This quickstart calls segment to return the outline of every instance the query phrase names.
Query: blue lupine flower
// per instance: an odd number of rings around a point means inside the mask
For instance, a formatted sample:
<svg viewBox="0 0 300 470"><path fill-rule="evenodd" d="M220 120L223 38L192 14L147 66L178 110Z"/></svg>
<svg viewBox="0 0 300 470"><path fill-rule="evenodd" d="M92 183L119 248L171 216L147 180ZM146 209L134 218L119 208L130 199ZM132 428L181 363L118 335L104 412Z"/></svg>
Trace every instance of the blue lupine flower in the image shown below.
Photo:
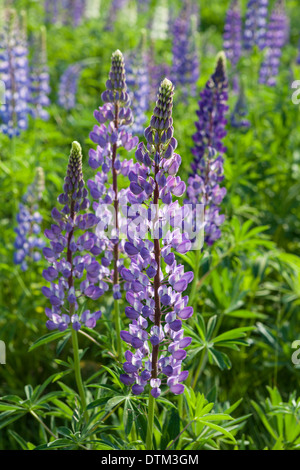
<svg viewBox="0 0 300 470"><path fill-rule="evenodd" d="M173 46L172 50L173 54L172 70L171 74L174 85L182 92L186 99L189 94L195 94L195 85L199 77L199 60L196 41L197 22L197 18L190 3L186 1L179 15L175 20L173 24Z"/></svg>
<svg viewBox="0 0 300 470"><path fill-rule="evenodd" d="M192 173L188 180L187 196L188 198L187 202L194 205L199 204L203 204L204 208L204 240L208 245L212 245L221 235L220 226L224 220L224 215L220 215L220 205L226 193L226 189L218 184L223 181L223 159L222 155L226 150L222 141L226 135L226 131L225 127L227 122L225 115L228 109L227 103L228 97L228 84L226 74L226 59L224 53L220 53L217 59L217 63L215 71L207 83L204 90L200 93L199 110L197 111L198 121L195 123L197 130L193 137L195 145L192 151L195 157L192 166Z"/></svg>
<svg viewBox="0 0 300 470"><path fill-rule="evenodd" d="M76 106L76 96L80 74L82 70L82 66L80 63L76 63L69 66L64 72L60 78L58 96L58 104L68 111L72 109Z"/></svg>
<svg viewBox="0 0 300 470"><path fill-rule="evenodd" d="M44 108L49 106L50 101L48 96L51 90L49 85L50 77L47 62L46 39L46 32L43 26L40 38L42 43L36 48L32 67L30 73L30 101L33 107L33 113L34 117L38 117L46 121L49 117L49 114Z"/></svg>
<svg viewBox="0 0 300 470"><path fill-rule="evenodd" d="M126 71L128 90L132 105L132 110L134 118L134 122L132 126L132 134L143 134L144 124L147 118L146 113L149 108L150 92L150 86L147 66L148 66L146 53L142 51L142 52L137 51L128 58L126 65Z"/></svg>
<svg viewBox="0 0 300 470"><path fill-rule="evenodd" d="M43 248L43 255L51 265L43 271L43 278L50 283L50 287L43 286L42 291L43 295L48 298L52 308L46 307L45 312L48 318L46 325L49 330L65 331L69 326L78 331L82 325L93 329L101 315L101 311L84 310L80 315L79 308L83 298L87 301L88 299L97 300L108 290L106 284L99 279L105 268L98 263L95 258L97 251L95 233L88 231L95 226L99 220L94 214L86 212L89 207L88 193L84 183L82 171L82 157L81 148L79 142L73 142L66 175L63 187L63 192L58 198L58 202L64 207L60 210L54 208L51 214L54 222L49 229L45 230L45 236L50 240L50 247Z"/></svg>
<svg viewBox="0 0 300 470"><path fill-rule="evenodd" d="M262 50L265 46L267 21L268 11L268 4L269 0L249 0L247 6L245 23L244 34L244 47L246 50L250 50L256 45Z"/></svg>
<svg viewBox="0 0 300 470"><path fill-rule="evenodd" d="M17 216L17 221L18 225L15 229L16 237L14 245L15 249L14 256L14 263L21 266L22 271L27 271L29 263L39 261L41 258L41 251L45 244L44 239L40 236L42 217L38 211L38 203L41 199L44 188L44 174L42 168L38 167L36 171L36 176L33 184L29 186L27 192L23 198L23 202L19 204L19 212Z"/></svg>
<svg viewBox="0 0 300 470"><path fill-rule="evenodd" d="M161 393L161 384L164 378L171 392L177 395L184 393L184 381L188 375L187 371L182 370L182 363L186 356L185 348L191 343L191 338L185 337L181 321L193 316L193 308L188 305L188 296L182 296L193 278L193 272L184 272L184 266L176 262L174 252L186 253L191 247L191 241L177 230L162 232L168 223L174 210L179 209L178 201L172 202L173 196L181 197L185 190L185 183L176 175L180 167L181 157L175 153L177 142L173 135L173 124L172 113L174 86L168 79L164 79L160 86L156 104L149 126L145 130L147 145L140 143L136 152L138 162L129 174L130 188L128 195L129 204L139 204L141 215L148 231L153 224L153 240L140 237L138 233L131 236L125 244L125 250L131 260L130 268L121 268L121 275L125 281L126 299L129 305L125 309L125 314L131 320L129 331L121 330L121 339L133 348L125 352L124 372L119 379L126 385L132 385L132 394L139 395L149 383L152 396L157 399ZM133 220L138 216L133 214Z"/></svg>
<svg viewBox="0 0 300 470"><path fill-rule="evenodd" d="M17 135L28 127L29 99L29 80L28 53L26 35L24 29L19 20L14 10L5 11L5 23L0 33L0 80L4 81L5 89L5 103L0 106L0 131L6 134L11 138Z"/></svg>
<svg viewBox="0 0 300 470"><path fill-rule="evenodd" d="M269 86L275 86L277 81L277 77L279 70L282 49L287 40L289 31L289 22L285 10L283 2L278 0L271 14L267 29L265 42L266 46L264 59L260 69L259 79L259 83L265 84Z"/></svg>

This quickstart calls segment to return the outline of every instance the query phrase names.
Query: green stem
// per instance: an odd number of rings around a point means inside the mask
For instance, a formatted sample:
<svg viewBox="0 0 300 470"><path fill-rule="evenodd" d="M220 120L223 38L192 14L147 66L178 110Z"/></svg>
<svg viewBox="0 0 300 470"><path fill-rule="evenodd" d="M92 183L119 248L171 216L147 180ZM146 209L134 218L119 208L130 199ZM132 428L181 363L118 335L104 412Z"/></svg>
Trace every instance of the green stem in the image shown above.
<svg viewBox="0 0 300 470"><path fill-rule="evenodd" d="M196 386L200 376L205 366L206 362L206 348L204 348L201 355L197 369L194 375L194 379L192 387L193 391L194 390Z"/></svg>
<svg viewBox="0 0 300 470"><path fill-rule="evenodd" d="M197 283L198 285L199 273L199 269L201 253L201 250L197 250L196 252L196 256L195 265L196 263L195 270L194 278L193 282L190 295L190 304L193 306L197 291L198 288Z"/></svg>
<svg viewBox="0 0 300 470"><path fill-rule="evenodd" d="M155 400L151 393L149 394L148 409L148 424L147 428L146 445L146 450L152 450L153 446L153 434L154 414Z"/></svg>
<svg viewBox="0 0 300 470"><path fill-rule="evenodd" d="M87 406L84 388L81 375L80 364L79 353L78 342L77 331L72 328L71 327L72 339L73 348L74 362L74 369L77 387L78 389L79 395L81 399L81 403L82 407L85 412L85 416L87 417L86 406Z"/></svg>
<svg viewBox="0 0 300 470"><path fill-rule="evenodd" d="M122 355L122 344L120 334L120 321L119 304L119 300L114 300L114 311L115 321L115 325L117 340L117 356L119 360L121 359Z"/></svg>

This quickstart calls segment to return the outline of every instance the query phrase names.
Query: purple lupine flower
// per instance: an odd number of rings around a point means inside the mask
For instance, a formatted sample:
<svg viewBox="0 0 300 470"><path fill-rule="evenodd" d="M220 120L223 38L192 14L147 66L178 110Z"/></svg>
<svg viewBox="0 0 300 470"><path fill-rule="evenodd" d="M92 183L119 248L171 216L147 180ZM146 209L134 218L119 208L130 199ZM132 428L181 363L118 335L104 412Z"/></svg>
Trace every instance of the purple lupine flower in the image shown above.
<svg viewBox="0 0 300 470"><path fill-rule="evenodd" d="M194 95L196 83L199 77L199 63L198 50L196 42L197 18L193 11L192 6L189 1L186 0L180 13L173 24L173 46L172 51L173 55L172 64L172 70L171 75L175 86L180 89L186 99L189 94Z"/></svg>
<svg viewBox="0 0 300 470"><path fill-rule="evenodd" d="M191 247L191 241L177 229L171 231L167 229L167 223L173 213L180 208L178 201L172 203L173 195L180 196L185 192L185 183L176 175L181 162L181 157L175 153L177 142L173 135L173 125L172 112L174 88L169 79L164 79L161 84L155 108L149 126L145 130L147 145L140 143L136 152L138 162L129 174L130 184L128 199L130 205L128 214L133 221L142 220L145 228L140 227L128 233L128 240L125 244L125 250L131 259L130 268L122 267L121 275L125 281L126 299L129 305L125 309L125 314L131 320L129 331L121 330L121 339L132 347L133 351L129 350L125 352L124 374L119 377L125 385L132 385L132 393L141 394L149 383L152 396L156 399L161 393L161 385L167 385L173 394L182 394L184 390L183 383L189 372L182 370L182 363L186 355L185 348L191 343L191 338L184 338L182 321L193 315L193 308L188 306L188 296L182 295L193 278L193 272L184 272L184 266L177 263L173 250L185 254ZM150 229L153 233L152 238L143 237ZM136 206L140 208L137 216Z"/></svg>
<svg viewBox="0 0 300 470"><path fill-rule="evenodd" d="M244 130L248 130L251 125L250 121L245 118L246 115L247 117L248 112L248 108L247 106L245 93L243 85L241 85L236 103L232 113L231 112L230 122L232 127L237 128Z"/></svg>
<svg viewBox="0 0 300 470"><path fill-rule="evenodd" d="M150 4L150 0L138 0L137 3L137 5L138 13L143 14L147 14L147 13L149 9Z"/></svg>
<svg viewBox="0 0 300 470"><path fill-rule="evenodd" d="M58 95L58 101L59 105L63 107L64 109L68 111L76 107L76 96L79 78L82 70L82 66L79 62L71 65L65 70L60 79Z"/></svg>
<svg viewBox="0 0 300 470"><path fill-rule="evenodd" d="M48 112L44 108L50 105L50 101L48 96L51 90L49 83L50 80L49 71L47 64L46 35L46 31L44 27L42 27L41 36L41 45L35 48L35 53L30 75L30 102L34 108L32 110L34 117L38 117L44 120L48 120L49 116Z"/></svg>
<svg viewBox="0 0 300 470"><path fill-rule="evenodd" d="M283 2L278 0L271 14L267 29L265 42L266 46L264 59L260 69L259 79L259 83L268 85L269 86L275 86L277 81L277 77L279 70L282 49L287 40L289 31L289 22L285 10Z"/></svg>
<svg viewBox="0 0 300 470"><path fill-rule="evenodd" d="M298 54L296 62L298 66L299 64L300 66L300 41L299 39L298 46Z"/></svg>
<svg viewBox="0 0 300 470"><path fill-rule="evenodd" d="M146 113L149 108L150 90L150 85L147 65L147 57L145 53L137 51L131 55L127 61L126 69L127 83L130 98L132 105L132 110L134 118L134 122L132 126L132 134L142 134L144 129L144 124L147 118Z"/></svg>
<svg viewBox="0 0 300 470"><path fill-rule="evenodd" d="M46 22L56 24L61 23L59 24L71 25L75 27L81 24L85 13L86 5L86 0L45 0L45 8Z"/></svg>
<svg viewBox="0 0 300 470"><path fill-rule="evenodd" d="M197 162L200 161L207 147L212 147L223 154L226 150L222 141L226 135L226 131L225 127L227 122L225 115L228 109L227 103L228 97L228 83L226 75L226 59L224 53L220 53L217 59L217 65L213 74L206 84L205 88L200 94L199 109L197 112L198 120L195 124L197 131L193 136L195 145L191 152L195 155L195 160L191 167L195 172L197 169Z"/></svg>
<svg viewBox="0 0 300 470"><path fill-rule="evenodd" d="M225 53L227 58L231 63L234 69L238 63L241 56L242 44L242 24L240 7L239 0L232 0L229 8L227 12L224 30L224 41L223 45Z"/></svg>
<svg viewBox="0 0 300 470"><path fill-rule="evenodd" d="M17 16L15 10L9 10L4 12L5 18L5 22L0 33L0 80L2 80L5 86L4 103L0 107L0 131L12 138L28 127L28 118L29 108L28 104L29 98L28 53L26 33Z"/></svg>
<svg viewBox="0 0 300 470"><path fill-rule="evenodd" d="M108 17L106 21L106 30L112 30L115 22L117 18L118 12L125 8L128 2L128 0L112 0L110 6L108 14Z"/></svg>
<svg viewBox="0 0 300 470"><path fill-rule="evenodd" d="M16 234L16 238L14 244L15 249L14 256L14 263L20 266L22 271L27 271L29 262L38 262L41 258L41 251L45 245L43 238L39 236L41 229L42 216L38 211L38 203L41 199L44 188L44 173L42 167L37 167L35 179L33 183L29 186L26 193L23 197L23 202L19 204L19 212L17 216L17 221L18 225L14 230Z"/></svg>
<svg viewBox="0 0 300 470"><path fill-rule="evenodd" d="M102 262L110 273L110 277L113 284L113 296L116 301L121 298L119 279L119 272L122 266L122 261L119 256L119 252L123 250L124 243L120 243L119 236L123 229L123 223L127 223L121 212L121 208L126 201L126 189L119 190L118 179L119 174L127 176L133 164L132 160L120 159L119 149L123 148L127 151L134 149L138 143L138 138L132 136L126 129L132 124L133 118L130 106L130 99L127 90L124 60L121 52L117 50L112 55L111 69L106 84L106 90L101 94L104 105L94 112L94 116L99 124L94 126L93 130L90 134L90 138L97 146L96 150L91 149L89 153L89 164L93 170L100 168L94 179L87 182L92 196L95 200L94 207L101 220L96 229L96 234L105 246ZM111 234L106 231L108 226L113 227ZM113 268L110 267L113 262Z"/></svg>
<svg viewBox="0 0 300 470"><path fill-rule="evenodd" d="M195 157L194 161L191 166L194 173L188 178L187 201L192 204L203 204L204 208L204 240L208 245L212 245L221 235L220 226L224 220L224 216L219 214L220 210L219 206L223 199L226 193L226 189L219 186L219 184L223 179L223 160L222 155L226 150L223 144L222 140L226 135L225 126L227 122L225 116L228 109L227 103L228 95L227 89L228 85L226 74L226 59L224 53L220 53L217 59L217 63L215 71L207 83L205 88L200 94L199 109L197 113L199 120L195 123L197 130L193 137L195 145L192 151Z"/></svg>
<svg viewBox="0 0 300 470"><path fill-rule="evenodd" d="M256 45L262 50L265 46L267 20L268 12L268 6L269 0L249 0L247 6L245 24L243 37L244 47L246 50L250 50Z"/></svg>
<svg viewBox="0 0 300 470"><path fill-rule="evenodd" d="M63 332L70 324L76 330L80 329L82 325L93 329L101 315L100 311L91 312L88 308L80 314L82 301L89 299L96 300L104 294L108 287L104 281L100 280L105 268L97 262L94 255L98 250L96 236L88 230L97 224L98 219L94 214L86 212L89 206L88 193L84 183L82 172L82 159L81 148L78 142L73 142L66 175L63 187L63 192L58 198L58 202L64 207L60 210L54 208L51 213L54 222L49 229L45 230L45 235L50 241L50 247L43 248L43 255L51 265L43 271L43 277L50 283L50 287L43 286L42 293L50 300L51 308L45 308L48 319L46 324L49 330L58 329Z"/></svg>

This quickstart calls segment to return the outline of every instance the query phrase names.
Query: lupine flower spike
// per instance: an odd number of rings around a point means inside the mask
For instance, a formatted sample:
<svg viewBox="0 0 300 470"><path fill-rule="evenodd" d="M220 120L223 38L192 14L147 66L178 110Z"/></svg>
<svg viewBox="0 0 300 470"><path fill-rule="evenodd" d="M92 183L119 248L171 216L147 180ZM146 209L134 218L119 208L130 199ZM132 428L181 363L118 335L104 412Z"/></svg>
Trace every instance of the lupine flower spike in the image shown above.
<svg viewBox="0 0 300 470"><path fill-rule="evenodd" d="M58 98L58 104L68 111L76 107L76 95L77 91L78 83L82 69L82 65L80 63L76 63L71 65L65 70L60 79L59 85Z"/></svg>
<svg viewBox="0 0 300 470"><path fill-rule="evenodd" d="M120 258L120 252L124 252L124 243L119 240L123 225L126 221L125 217L122 218L120 208L126 198L126 190L120 190L118 181L120 173L127 177L134 161L121 160L118 151L122 147L128 152L135 148L138 142L138 138L131 135L127 130L128 126L133 122L129 96L127 92L125 69L122 53L118 50L112 54L112 65L106 85L107 89L101 94L104 105L93 113L99 123L90 134L91 140L97 144L97 150L91 149L89 153L89 164L93 170L100 168L94 179L87 182L94 200L94 208L101 221L97 227L96 234L99 240L99 250L103 255L101 260L102 266L106 269L105 280L113 285L112 290L115 301L115 313L116 329L118 330L119 317L118 308L118 301L121 297L121 290L119 274L123 262ZM108 225L113 227L111 234L107 234L106 229ZM121 343L118 333L118 348L120 353Z"/></svg>
<svg viewBox="0 0 300 470"><path fill-rule="evenodd" d="M266 44L265 57L260 69L259 83L265 84L269 86L275 86L277 82L277 77L279 70L282 49L287 40L289 31L289 22L285 10L283 2L278 0L271 14L266 34Z"/></svg>
<svg viewBox="0 0 300 470"><path fill-rule="evenodd" d="M29 109L28 104L29 98L28 53L26 37L24 27L20 26L20 22L14 10L6 10L4 13L4 24L0 33L0 78L5 84L4 104L0 105L0 130L11 138L17 135L28 127L28 113Z"/></svg>
<svg viewBox="0 0 300 470"><path fill-rule="evenodd" d="M143 48L139 47L129 58L126 68L127 70L127 82L129 94L131 101L134 118L134 122L132 126L132 134L142 134L144 129L144 125L147 118L146 113L149 108L150 90L150 85L147 66L147 56Z"/></svg>
<svg viewBox="0 0 300 470"><path fill-rule="evenodd" d="M241 84L237 101L236 102L235 106L230 118L231 126L237 128L244 130L250 129L249 128L251 124L245 117L248 113L248 108L247 106L245 93L243 85Z"/></svg>
<svg viewBox="0 0 300 470"><path fill-rule="evenodd" d="M244 48L247 50L251 50L255 46L262 50L265 46L266 35L266 31L268 12L268 6L269 0L249 0L247 6L245 24L243 42L244 40Z"/></svg>
<svg viewBox="0 0 300 470"><path fill-rule="evenodd" d="M139 216L144 222L144 228L128 235L129 241L125 243L125 249L131 260L130 268L122 267L121 274L126 283L126 298L129 304L125 310L126 316L132 321L128 331L121 331L121 337L133 350L127 350L125 354L124 373L120 378L125 385L132 385L132 393L141 394L149 383L152 397L157 398L161 393L161 387L167 385L173 394L182 394L184 390L183 383L189 372L182 370L182 363L186 356L185 348L191 343L191 338L184 338L182 322L193 314L193 308L188 306L188 296L182 295L193 278L193 272L184 272L184 267L176 261L174 251L185 253L191 248L191 241L177 229L173 231L168 230L167 223L174 211L179 209L178 201L172 202L173 196L181 197L185 190L185 183L176 175L181 162L180 156L174 153L178 143L173 136L172 110L174 87L168 79L164 79L159 89L158 97L150 125L145 131L147 147L140 143L136 152L136 158L140 163L129 173L130 187L128 198L132 211L128 213L134 221L137 217L136 204L139 204ZM146 236L153 227L152 236Z"/></svg>
<svg viewBox="0 0 300 470"><path fill-rule="evenodd" d="M232 65L233 83L233 90L238 91L239 87L238 80L238 76L236 72L236 68L240 59L242 50L242 27L241 12L240 7L239 0L232 0L228 11L226 17L224 32L224 49L227 58Z"/></svg>
<svg viewBox="0 0 300 470"><path fill-rule="evenodd" d="M194 13L193 15L192 6L188 0L186 0L178 18L174 21L173 30L173 56L172 71L171 75L175 86L180 90L186 101L188 94L195 94L195 85L199 77L199 57L198 57L196 40L197 34L197 18Z"/></svg>
<svg viewBox="0 0 300 470"><path fill-rule="evenodd" d="M41 199L44 188L44 173L42 168L38 167L36 170L36 176L34 182L28 187L27 192L23 198L23 202L19 204L19 212L17 216L18 225L15 229L16 235L14 246L16 250L14 254L14 262L21 266L21 271L27 271L29 262L38 262L41 258L41 251L45 244L44 240L40 236L42 217L38 210L38 203Z"/></svg>
<svg viewBox="0 0 300 470"><path fill-rule="evenodd" d="M62 194L58 197L58 201L63 207L60 211L55 207L52 211L53 224L50 229L45 230L45 235L50 241L51 247L45 247L43 253L50 266L43 271L43 277L50 283L50 287L43 286L42 292L49 300L52 308L46 307L46 313L48 320L46 324L49 330L57 329L64 332L70 324L74 330L79 330L82 325L93 329L101 315L101 310L91 311L82 307L82 302L87 299L96 300L105 292L105 285L99 283L99 275L101 271L101 266L93 255L98 252L95 246L96 236L88 230L96 225L98 218L93 214L86 212L89 206L88 193L84 183L82 172L82 157L81 148L78 142L73 142Z"/></svg>
<svg viewBox="0 0 300 470"><path fill-rule="evenodd" d="M225 115L228 109L227 103L228 97L226 71L226 61L224 53L220 53L217 59L217 65L215 71L207 83L205 89L200 94L199 109L197 113L199 120L195 123L197 130L193 137L195 145L192 151L195 157L192 167L193 172L188 181L188 187L187 191L188 201L193 204L204 204L204 227L205 241L208 245L212 245L221 235L220 226L224 220L224 216L219 214L220 209L219 206L223 199L226 193L226 189L219 186L219 184L223 179L223 160L222 155L226 150L223 144L222 140L226 135L225 126L227 122Z"/></svg>
<svg viewBox="0 0 300 470"><path fill-rule="evenodd" d="M40 37L41 44L35 48L35 53L33 66L31 67L30 82L30 93L31 91L30 101L33 106L33 113L34 117L38 117L46 121L49 117L49 113L43 108L49 106L50 102L49 98L50 88L49 82L50 78L47 63L46 34L45 27L42 27Z"/></svg>

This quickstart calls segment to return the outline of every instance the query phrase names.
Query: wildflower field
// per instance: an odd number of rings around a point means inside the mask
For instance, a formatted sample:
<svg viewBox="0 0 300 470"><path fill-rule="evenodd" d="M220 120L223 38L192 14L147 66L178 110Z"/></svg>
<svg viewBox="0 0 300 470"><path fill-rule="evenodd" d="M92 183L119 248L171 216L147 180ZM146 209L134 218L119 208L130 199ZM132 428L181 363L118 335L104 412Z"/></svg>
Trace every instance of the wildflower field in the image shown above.
<svg viewBox="0 0 300 470"><path fill-rule="evenodd" d="M0 450L99 450L114 456L126 451L184 452L206 450L300 450L300 87L299 0L44 0L0 0L0 434Z"/></svg>

